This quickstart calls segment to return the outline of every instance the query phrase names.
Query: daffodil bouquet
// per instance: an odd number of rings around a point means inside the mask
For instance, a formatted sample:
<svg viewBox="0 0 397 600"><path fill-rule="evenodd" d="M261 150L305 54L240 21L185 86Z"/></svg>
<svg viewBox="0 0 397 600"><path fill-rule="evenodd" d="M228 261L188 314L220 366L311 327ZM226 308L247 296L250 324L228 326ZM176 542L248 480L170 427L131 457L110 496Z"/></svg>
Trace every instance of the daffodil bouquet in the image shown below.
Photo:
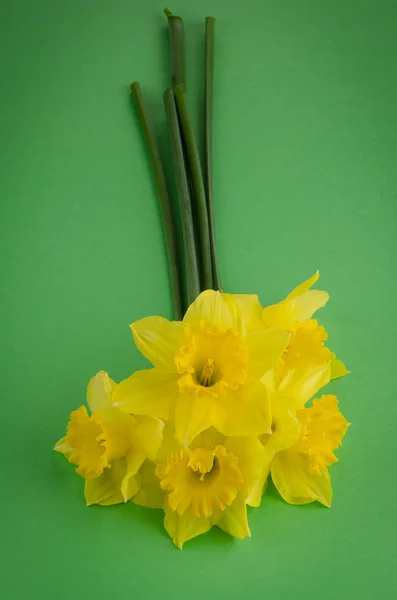
<svg viewBox="0 0 397 600"><path fill-rule="evenodd" d="M150 157L163 218L176 321L153 315L130 325L136 346L154 367L139 371L117 384L102 370L88 382L87 403L71 413L66 435L54 447L76 466L77 473L85 479L86 505L99 504L103 506L129 502L164 511L164 526L177 547L215 526L238 539L250 536L246 506L259 507L270 475L283 500L293 505L318 501L329 508L333 496L328 468L337 460L335 453L349 425L340 411L335 395L318 395L331 379L347 374L344 364L325 346L327 332L312 316L329 301L327 292L312 289L320 274L316 273L277 304L263 307L256 295L230 294L221 290L215 243L212 186L212 110L215 19L206 19L205 151L202 158L197 145L185 91L184 30L183 20L166 10L169 25L172 86L164 95L182 235L179 241L175 224L175 209L164 172L163 164L138 82L131 87Z"/></svg>

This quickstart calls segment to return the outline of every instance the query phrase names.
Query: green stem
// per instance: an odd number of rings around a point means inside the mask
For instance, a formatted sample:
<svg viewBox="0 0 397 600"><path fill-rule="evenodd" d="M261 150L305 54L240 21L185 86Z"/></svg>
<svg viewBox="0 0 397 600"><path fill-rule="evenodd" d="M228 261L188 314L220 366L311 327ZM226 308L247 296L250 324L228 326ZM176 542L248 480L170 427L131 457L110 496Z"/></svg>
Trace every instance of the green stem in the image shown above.
<svg viewBox="0 0 397 600"><path fill-rule="evenodd" d="M184 36L184 26L183 21L179 16L174 16L168 8L165 8L164 11L168 19L169 32L170 48L171 69L172 75L172 87L174 88L180 84L185 84L185 59Z"/></svg>
<svg viewBox="0 0 397 600"><path fill-rule="evenodd" d="M198 226L202 280L203 289L213 289L211 250L207 206L204 183L200 162L200 158L189 111L184 86L180 85L175 88L175 94L182 131L188 158L188 164L194 193L196 213L198 221Z"/></svg>
<svg viewBox="0 0 397 600"><path fill-rule="evenodd" d="M206 74L205 97L205 164L207 205L211 251L212 268L214 287L221 291L221 285L216 246L213 196L212 143L213 97L214 61L215 21L214 17L206 17Z"/></svg>
<svg viewBox="0 0 397 600"><path fill-rule="evenodd" d="M186 166L184 156L183 147L178 117L173 90L169 88L164 94L164 101L171 144L171 150L180 209L186 273L187 300L188 306L196 299L200 292L200 284L193 223L192 210Z"/></svg>
<svg viewBox="0 0 397 600"><path fill-rule="evenodd" d="M162 216L167 250L175 317L176 320L180 320L183 316L182 311L182 297L181 282L177 249L176 232L171 203L167 188L164 172L158 147L156 141L152 125L144 101L141 88L139 82L131 83L131 89L146 142L151 162Z"/></svg>

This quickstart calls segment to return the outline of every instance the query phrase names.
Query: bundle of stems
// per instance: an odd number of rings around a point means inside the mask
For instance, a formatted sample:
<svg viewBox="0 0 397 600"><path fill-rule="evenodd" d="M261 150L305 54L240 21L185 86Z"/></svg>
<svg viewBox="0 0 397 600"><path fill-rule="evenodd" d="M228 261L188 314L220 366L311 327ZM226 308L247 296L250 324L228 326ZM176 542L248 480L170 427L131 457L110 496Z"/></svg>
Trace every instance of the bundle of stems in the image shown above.
<svg viewBox="0 0 397 600"><path fill-rule="evenodd" d="M174 307L175 319L181 319L187 308L204 289L221 289L215 239L214 220L212 160L212 128L214 60L215 18L206 17L205 90L204 157L200 155L190 113L186 91L185 45L184 24L182 19L165 9L168 21L172 86L164 92L164 102L169 138L181 226L182 239L178 241L177 234L175 203L166 179L163 163L152 124L146 107L139 82L131 83L131 89L146 142L152 166L163 221Z"/></svg>

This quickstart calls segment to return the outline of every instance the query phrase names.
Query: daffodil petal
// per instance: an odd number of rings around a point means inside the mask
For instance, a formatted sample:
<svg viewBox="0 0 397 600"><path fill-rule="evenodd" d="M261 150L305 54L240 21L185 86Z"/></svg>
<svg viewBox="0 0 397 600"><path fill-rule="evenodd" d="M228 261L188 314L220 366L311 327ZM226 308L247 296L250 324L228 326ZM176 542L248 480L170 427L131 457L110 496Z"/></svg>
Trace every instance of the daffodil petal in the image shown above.
<svg viewBox="0 0 397 600"><path fill-rule="evenodd" d="M205 517L198 517L190 510L181 515L174 511L169 506L167 501L164 508L165 512L164 525L166 530L172 539L173 543L181 550L185 542L210 530L211 526L211 522L209 518Z"/></svg>
<svg viewBox="0 0 397 600"><path fill-rule="evenodd" d="M126 502L132 498L139 490L140 486L140 476L136 476L139 469L140 469L146 458L145 453L138 453L132 450L127 455L125 458L125 473L121 483L121 490L124 502Z"/></svg>
<svg viewBox="0 0 397 600"><path fill-rule="evenodd" d="M244 330L248 332L266 328L262 319L262 308L258 296L253 294L234 294L233 297L239 307L243 323Z"/></svg>
<svg viewBox="0 0 397 600"><path fill-rule="evenodd" d="M87 506L98 504L104 506L108 506L123 503L124 499L120 489L118 490L114 489L113 484L106 481L106 474L104 473L98 477L85 480L85 485L84 492Z"/></svg>
<svg viewBox="0 0 397 600"><path fill-rule="evenodd" d="M224 410L225 415L224 420L217 425L217 429L226 436L255 436L269 431L271 424L271 414L269 398L265 386L259 381L246 384L235 391L228 390L225 395L218 398L218 401Z"/></svg>
<svg viewBox="0 0 397 600"><path fill-rule="evenodd" d="M200 448L208 449L213 450L216 446L221 445L225 446L225 436L218 431L215 427L211 427L206 429L196 436L190 446L191 449Z"/></svg>
<svg viewBox="0 0 397 600"><path fill-rule="evenodd" d="M125 502L121 490L121 484L125 474L126 468L124 459L118 459L114 460L110 468L106 468L100 476L93 478L86 479L85 484L85 495L87 506L98 504L106 506Z"/></svg>
<svg viewBox="0 0 397 600"><path fill-rule="evenodd" d="M271 329L289 330L293 327L295 320L294 316L295 308L295 300L286 300L280 302L277 304L264 307L262 313L262 320L266 328Z"/></svg>
<svg viewBox="0 0 397 600"><path fill-rule="evenodd" d="M130 446L134 438L137 424L136 419L131 415L123 412L113 407L112 407L104 411L102 428L105 436L107 453L109 461L124 457Z"/></svg>
<svg viewBox="0 0 397 600"><path fill-rule="evenodd" d="M224 444L227 452L232 452L238 459L238 466L243 476L245 486L247 487L251 486L262 470L262 467L265 460L266 454L265 448L260 442L257 437L228 437Z"/></svg>
<svg viewBox="0 0 397 600"><path fill-rule="evenodd" d="M307 464L305 456L299 453L285 451L276 454L272 462L271 471L273 481L278 491L285 501L289 503L298 505L310 503L317 500L328 508L331 504L332 498L332 491L330 479L328 471L324 472L320 475L308 473Z"/></svg>
<svg viewBox="0 0 397 600"><path fill-rule="evenodd" d="M126 502L130 500L136 495L140 488L140 476L138 472L135 476L127 476L123 481L121 488L122 493L124 502Z"/></svg>
<svg viewBox="0 0 397 600"><path fill-rule="evenodd" d="M174 358L178 350L182 343L183 333L183 323L175 321L169 321L166 319L158 316L154 316L141 319L130 326L132 331L136 346L140 351L155 367L164 368L172 372L176 372L176 368Z"/></svg>
<svg viewBox="0 0 397 600"><path fill-rule="evenodd" d="M265 483L270 471L270 466L274 453L270 451L262 445L256 437L228 437L225 443L226 450L233 453L238 459L238 466L244 478L244 484L247 491L246 503L255 507L260 505Z"/></svg>
<svg viewBox="0 0 397 600"><path fill-rule="evenodd" d="M211 396L205 394L194 393L190 394L180 394L176 401L174 414L175 432L177 438L183 446L187 447L196 436L204 430L213 425L217 425L219 421L223 418L223 412L216 400Z"/></svg>
<svg viewBox="0 0 397 600"><path fill-rule="evenodd" d="M219 291L207 290L200 294L196 300L189 307L184 317L183 322L192 325L196 325L203 321L207 321L216 326L221 330L232 329L240 333L242 329L242 323L241 314L238 306L232 295L223 293Z"/></svg>
<svg viewBox="0 0 397 600"><path fill-rule="evenodd" d="M62 454L67 458L69 459L72 449L67 445L65 441L65 437L63 437L55 444L54 449L56 451Z"/></svg>
<svg viewBox="0 0 397 600"><path fill-rule="evenodd" d="M134 434L134 447L141 451L145 456L151 460L154 460L162 441L162 432L165 424L159 419L143 415L137 415L136 417L137 425Z"/></svg>
<svg viewBox="0 0 397 600"><path fill-rule="evenodd" d="M291 293L287 296L287 300L293 299L301 295L307 291L318 281L320 274L318 270L317 270L315 274L307 280L293 289Z"/></svg>
<svg viewBox="0 0 397 600"><path fill-rule="evenodd" d="M174 374L166 373L155 368L136 372L132 375L120 383L116 388L113 395L113 405L123 411L129 413L140 415L146 415L163 419L169 419L175 399L179 393L177 386L177 381L178 375Z"/></svg>
<svg viewBox="0 0 397 600"><path fill-rule="evenodd" d="M130 450L125 457L125 463L126 467L125 472L124 479L131 477L137 474L137 473L147 458L144 452L137 452L134 450Z"/></svg>
<svg viewBox="0 0 397 600"><path fill-rule="evenodd" d="M247 494L246 501L247 505L254 507L259 507L261 503L262 497L267 487L268 477L270 473L271 463L274 457L274 453L269 451L266 449L265 458L260 472L249 489Z"/></svg>
<svg viewBox="0 0 397 600"><path fill-rule="evenodd" d="M246 505L244 494L240 492L231 505L226 507L222 513L220 520L216 523L218 527L228 534L240 539L251 536L248 524Z"/></svg>
<svg viewBox="0 0 397 600"><path fill-rule="evenodd" d="M180 449L180 445L175 436L175 428L174 423L170 421L165 421L162 433L162 442L159 448L154 461L157 464L166 464L168 455L178 452Z"/></svg>
<svg viewBox="0 0 397 600"><path fill-rule="evenodd" d="M226 449L232 452L238 459L238 465L243 475L247 491L246 504L256 507L260 505L267 478L270 472L270 465L275 453L262 445L256 437L246 438L248 437L229 437L225 444Z"/></svg>
<svg viewBox="0 0 397 600"><path fill-rule="evenodd" d="M137 494L133 496L130 500L132 503L149 508L158 509L163 509L166 493L160 486L160 480L155 474L156 465L147 459L143 464L139 472L140 478L140 488Z"/></svg>
<svg viewBox="0 0 397 600"><path fill-rule="evenodd" d="M87 403L92 413L97 411L102 414L112 406L112 394L117 385L109 376L105 371L99 371L95 376L90 379L87 388Z"/></svg>
<svg viewBox="0 0 397 600"><path fill-rule="evenodd" d="M281 357L289 342L290 336L286 331L276 330L260 330L247 334L244 338L244 343L248 353L248 363L247 368L249 376L255 379L261 378L267 371L275 367Z"/></svg>
<svg viewBox="0 0 397 600"><path fill-rule="evenodd" d="M296 411L294 408L295 400L287 397L282 397L277 394L271 399L272 415L272 433L267 442L266 447L269 451L278 452L286 449L294 445L298 440L300 433L300 425L296 415Z"/></svg>
<svg viewBox="0 0 397 600"><path fill-rule="evenodd" d="M310 320L315 312L326 305L329 299L329 295L327 292L318 290L310 290L295 298L295 304L294 319L298 322L304 322Z"/></svg>
<svg viewBox="0 0 397 600"><path fill-rule="evenodd" d="M265 375L261 378L262 383L265 385L267 390L271 393L276 392L278 389L280 385L280 377L276 369L272 369L268 371L267 371Z"/></svg>
<svg viewBox="0 0 397 600"><path fill-rule="evenodd" d="M295 409L303 408L307 401L311 398L324 386L330 382L330 364L328 363L306 369L290 369L280 384L279 389L279 394L283 396L287 396L295 399Z"/></svg>
<svg viewBox="0 0 397 600"><path fill-rule="evenodd" d="M341 377L347 375L349 372L342 361L339 358L338 360L332 352L331 354L331 379L333 379Z"/></svg>

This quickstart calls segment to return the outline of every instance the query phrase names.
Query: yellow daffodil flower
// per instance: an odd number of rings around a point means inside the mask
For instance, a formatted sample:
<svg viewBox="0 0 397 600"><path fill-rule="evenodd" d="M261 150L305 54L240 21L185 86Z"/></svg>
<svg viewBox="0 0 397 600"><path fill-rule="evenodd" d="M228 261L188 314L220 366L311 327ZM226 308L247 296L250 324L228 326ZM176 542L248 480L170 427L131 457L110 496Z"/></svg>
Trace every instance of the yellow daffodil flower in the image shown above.
<svg viewBox="0 0 397 600"><path fill-rule="evenodd" d="M257 331L245 333L239 308L233 296L209 290L202 293L189 308L182 322L172 322L160 317L145 318L131 325L132 332L138 349L152 362L154 368L137 372L119 384L113 394L113 405L128 413L148 415L175 422L176 438L186 448L200 432L214 425L224 435L254 436L269 431L271 418L266 390L260 379L270 369L274 368L287 346L290 336L289 332L263 328Z"/></svg>
<svg viewBox="0 0 397 600"><path fill-rule="evenodd" d="M271 432L260 436L259 438L265 449L261 471L255 481L255 494L251 494L247 499L247 503L252 506L259 506L262 494L266 487L271 468L272 462L276 454L293 446L299 438L301 429L297 414L316 393L330 381L330 365L326 364L308 368L290 369L281 380L276 370L269 371L262 380L267 390L271 408L272 417Z"/></svg>
<svg viewBox="0 0 397 600"><path fill-rule="evenodd" d="M327 332L313 317L314 313L328 302L329 295L324 291L310 289L319 278L318 270L312 277L297 287L282 301L277 304L262 308L257 295L235 295L234 297L240 308L246 330L254 331L266 328L272 328L284 330L291 334L288 345L277 367L279 373L283 375L290 369L318 365L331 364L331 379L342 376L348 373L342 361L336 358L334 354L324 345L327 338Z"/></svg>
<svg viewBox="0 0 397 600"><path fill-rule="evenodd" d="M332 490L328 467L338 460L333 452L340 444L349 424L339 410L337 398L333 395L325 395L313 401L313 406L299 410L296 414L300 427L300 435L295 444L287 450L276 453L271 464L271 473L274 484L282 497L291 504L306 504L317 500L328 508L331 504L332 498Z"/></svg>
<svg viewBox="0 0 397 600"><path fill-rule="evenodd" d="M308 370L291 370L285 378L281 380L274 371L270 373L263 379L268 390L272 409L272 433L259 437L265 448L265 458L262 465L262 470L256 481L256 486L259 490L256 500L260 499L260 488L266 485L267 478L270 473L279 492L285 500L292 504L303 504L317 500L327 506L331 504L332 490L327 467L338 459L331 453L339 446L349 424L338 410L336 397L329 395L313 400L313 407L303 408L309 399L330 381L330 364ZM254 507L259 504L251 503Z"/></svg>
<svg viewBox="0 0 397 600"><path fill-rule="evenodd" d="M165 512L164 524L166 529L176 546L181 548L185 542L209 530L213 525L233 536L241 539L250 535L247 518L246 505L247 494L255 494L253 489L264 459L265 450L257 438L235 437L226 437L212 427L198 435L188 449L180 446L173 434L173 425L167 424L164 431L164 441L158 453L154 465L146 461L141 470L142 476L141 489L131 502L154 508L163 508Z"/></svg>
<svg viewBox="0 0 397 600"><path fill-rule="evenodd" d="M117 385L105 372L101 371L89 381L87 392L87 402L92 414L88 414L86 407L82 406L71 413L66 436L57 443L54 449L67 457L70 462L77 465L77 473L86 479L85 486L85 494L87 505L96 504L109 505L127 501L139 491L140 480L137 472L146 458L154 458L161 442L163 424L160 420L146 416L134 417L119 410L112 406L112 395Z"/></svg>
<svg viewBox="0 0 397 600"><path fill-rule="evenodd" d="M290 369L286 373L281 379L275 370L271 371L262 379L268 393L271 407L272 416L271 435L262 437L266 442L267 449L274 453L286 449L295 443L300 434L299 422L296 416L297 411L303 409L310 399L314 397L320 389L329 383L331 374L331 368L329 363L323 365Z"/></svg>

